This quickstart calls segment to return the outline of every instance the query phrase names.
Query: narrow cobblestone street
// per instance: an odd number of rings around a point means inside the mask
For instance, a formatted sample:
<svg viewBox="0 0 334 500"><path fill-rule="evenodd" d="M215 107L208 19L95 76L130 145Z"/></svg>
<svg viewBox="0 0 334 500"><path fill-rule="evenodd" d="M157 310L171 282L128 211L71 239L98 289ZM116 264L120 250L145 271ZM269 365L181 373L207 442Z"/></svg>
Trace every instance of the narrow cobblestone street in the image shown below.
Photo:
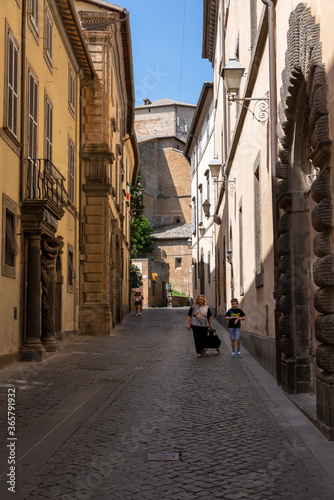
<svg viewBox="0 0 334 500"><path fill-rule="evenodd" d="M243 359L231 359L227 332L215 321L222 343L219 355L211 350L201 359L196 358L192 336L185 327L187 308L144 310L142 316L128 315L109 337L82 336L70 339L63 343L59 354L39 364L20 363L0 371L2 444L0 456L1 474L0 498L73 500L154 499L280 499L321 500L333 498L334 444L327 441L280 390L272 379L245 350ZM16 467L15 472L16 494L8 492L7 390L16 388Z"/></svg>

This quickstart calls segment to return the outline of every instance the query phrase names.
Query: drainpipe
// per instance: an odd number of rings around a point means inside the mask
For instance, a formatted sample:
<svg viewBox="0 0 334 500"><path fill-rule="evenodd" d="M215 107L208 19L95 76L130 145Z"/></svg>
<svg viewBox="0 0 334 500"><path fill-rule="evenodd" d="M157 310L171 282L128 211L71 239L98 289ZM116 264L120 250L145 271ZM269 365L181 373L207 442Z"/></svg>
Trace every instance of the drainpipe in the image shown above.
<svg viewBox="0 0 334 500"><path fill-rule="evenodd" d="M279 309L279 291L278 287L279 279L279 259L277 246L278 238L278 217L277 192L276 188L277 183L276 176L277 148L277 101L276 78L276 56L275 33L275 10L273 0L261 0L268 7L268 27L269 49L269 85L270 107L270 143L271 149L270 153L271 161L272 203L273 225L273 240L274 262L274 286L275 316L275 332L276 354L276 372L278 386L281 382L281 362L280 339L279 335L278 322L280 314Z"/></svg>
<svg viewBox="0 0 334 500"><path fill-rule="evenodd" d="M198 137L190 133L190 137L192 137L195 139L196 149L195 148L196 154L196 210L195 214L196 218L195 222L196 230L197 252L197 278L199 278L199 266L198 268L199 260L199 235L198 216L199 212L198 201L198 153Z"/></svg>
<svg viewBox="0 0 334 500"><path fill-rule="evenodd" d="M22 205L24 194L24 181L25 177L24 172L24 162L26 142L25 132L26 116L25 96L26 88L25 82L26 76L26 67L25 63L26 55L26 19L27 13L26 0L22 2L21 47L21 113L20 140L21 144L20 161L20 174L19 197L19 201Z"/></svg>
<svg viewBox="0 0 334 500"><path fill-rule="evenodd" d="M199 269L199 254L200 256L199 247L199 206L198 185L198 138L194 136L194 137L196 141L196 229L197 249L197 278L196 282L199 283L200 274Z"/></svg>
<svg viewBox="0 0 334 500"><path fill-rule="evenodd" d="M228 147L227 134L228 130L227 119L227 96L226 87L223 79L222 78L223 88L223 129L224 133L223 140L223 164L225 164L227 160L228 156ZM225 67L226 61L226 52L225 50L226 46L225 41L226 37L225 24L225 0L222 0L222 59L223 67ZM229 209L228 196L227 194L225 205L226 208L225 211L226 222L225 226L226 241L228 245L229 242ZM225 285L226 283L226 256L222 251L223 261L223 272L225 276ZM225 304L224 300L224 307L227 311L227 299ZM226 290L225 293L223 291L223 300L226 295ZM225 247L222 247L223 252ZM218 291L221 293L221 290ZM227 228L227 235L226 233ZM225 249L226 252L226 246Z"/></svg>

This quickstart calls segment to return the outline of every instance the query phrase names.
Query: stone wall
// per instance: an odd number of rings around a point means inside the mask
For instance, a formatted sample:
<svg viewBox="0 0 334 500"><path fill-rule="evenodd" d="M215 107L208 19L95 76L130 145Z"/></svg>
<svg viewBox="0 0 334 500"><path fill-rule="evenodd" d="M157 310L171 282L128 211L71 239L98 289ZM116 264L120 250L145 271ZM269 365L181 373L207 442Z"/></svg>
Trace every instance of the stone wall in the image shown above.
<svg viewBox="0 0 334 500"><path fill-rule="evenodd" d="M157 259L165 261L169 264L169 282L171 283L172 289L191 295L192 286L191 269L191 251L188 246L186 239L182 240L159 240L155 242L156 247L154 253ZM182 266L179 266L180 262Z"/></svg>
<svg viewBox="0 0 334 500"><path fill-rule="evenodd" d="M182 152L182 143L174 138L161 138L139 143L140 159L141 183L144 189L143 196L143 201L145 208L145 215L153 227L178 223L190 222L191 215L191 211L189 206L191 197L190 186L190 167Z"/></svg>

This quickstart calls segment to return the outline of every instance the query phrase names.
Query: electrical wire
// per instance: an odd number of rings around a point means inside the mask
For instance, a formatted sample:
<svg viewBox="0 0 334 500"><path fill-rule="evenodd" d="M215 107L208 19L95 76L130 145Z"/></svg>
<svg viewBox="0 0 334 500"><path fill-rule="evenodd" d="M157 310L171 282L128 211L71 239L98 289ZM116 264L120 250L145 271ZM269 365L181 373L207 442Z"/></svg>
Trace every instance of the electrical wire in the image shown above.
<svg viewBox="0 0 334 500"><path fill-rule="evenodd" d="M179 90L179 97L178 99L180 102L181 98L181 90L182 82L183 66L184 46L185 27L186 11L186 0L184 0L184 10L183 21L182 38L181 57L180 77Z"/></svg>

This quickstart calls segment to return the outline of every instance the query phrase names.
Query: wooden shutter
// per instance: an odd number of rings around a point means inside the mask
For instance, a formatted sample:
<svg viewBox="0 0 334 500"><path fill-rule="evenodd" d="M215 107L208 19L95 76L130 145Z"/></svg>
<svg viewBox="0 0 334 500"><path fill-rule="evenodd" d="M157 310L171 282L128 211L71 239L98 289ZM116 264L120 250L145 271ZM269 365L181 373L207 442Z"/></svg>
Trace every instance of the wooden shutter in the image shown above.
<svg viewBox="0 0 334 500"><path fill-rule="evenodd" d="M8 52L7 85L7 117L6 124L9 130L17 137L18 131L18 65L19 61L18 56L18 49L10 35L8 35Z"/></svg>

